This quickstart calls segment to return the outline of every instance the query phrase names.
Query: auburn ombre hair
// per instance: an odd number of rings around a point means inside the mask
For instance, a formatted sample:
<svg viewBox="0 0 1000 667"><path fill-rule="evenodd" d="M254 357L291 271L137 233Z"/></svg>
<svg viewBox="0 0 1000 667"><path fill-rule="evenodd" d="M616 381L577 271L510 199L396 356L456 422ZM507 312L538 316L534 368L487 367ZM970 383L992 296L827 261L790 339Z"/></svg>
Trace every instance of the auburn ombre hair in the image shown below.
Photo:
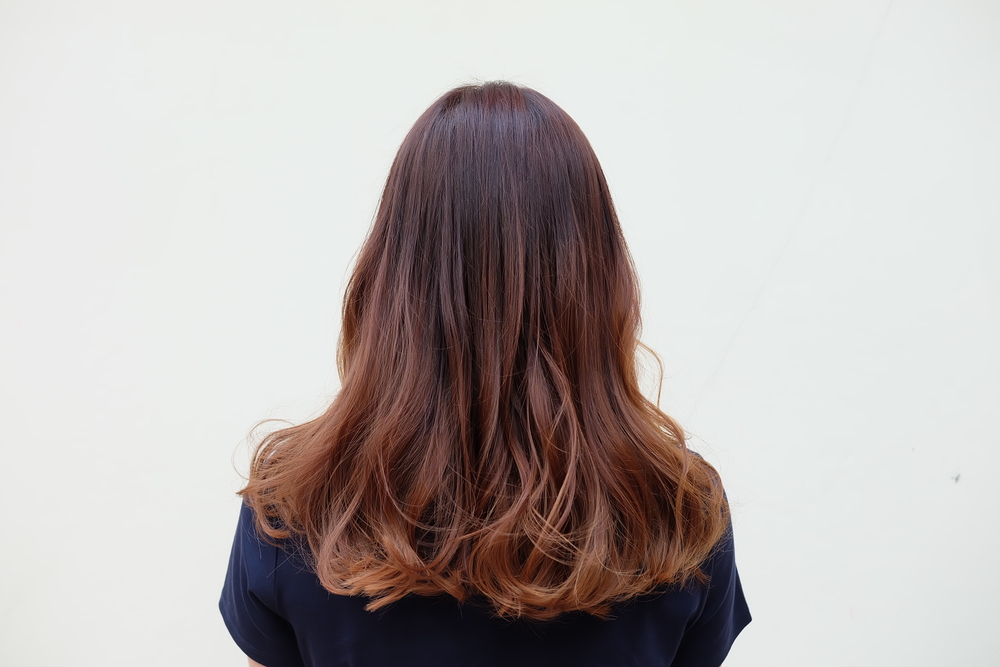
<svg viewBox="0 0 1000 667"><path fill-rule="evenodd" d="M372 229L360 252L345 295L338 361L342 387L322 417L267 435L256 451L243 497L256 513L258 529L272 539L297 539L323 586L332 593L370 597L369 609L378 609L409 594L451 596L488 603L500 616L548 619L572 610L605 616L615 603L669 584L704 578L699 568L727 528L728 510L717 471L686 447L682 429L641 393L636 375L640 308L637 279L599 162L579 126L558 106L536 91L504 82L458 87L434 102L407 134L391 167Z"/></svg>

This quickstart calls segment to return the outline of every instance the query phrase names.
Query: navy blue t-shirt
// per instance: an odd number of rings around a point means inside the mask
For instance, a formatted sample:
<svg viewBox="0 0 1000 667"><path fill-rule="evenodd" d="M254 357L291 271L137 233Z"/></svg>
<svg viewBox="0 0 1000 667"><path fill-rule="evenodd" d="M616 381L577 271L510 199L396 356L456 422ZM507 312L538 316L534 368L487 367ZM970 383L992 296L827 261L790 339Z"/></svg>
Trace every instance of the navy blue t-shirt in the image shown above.
<svg viewBox="0 0 1000 667"><path fill-rule="evenodd" d="M266 667L390 667L586 667L719 667L738 633L751 621L734 561L731 529L702 568L711 579L707 585L692 584L637 598L616 606L611 617L603 620L582 612L565 614L552 621L506 620L494 617L486 607L460 603L450 596L426 597L412 595L374 612L365 611L366 598L329 594L293 551L268 544L257 535L252 510L243 506L219 608L236 643L251 658Z"/></svg>

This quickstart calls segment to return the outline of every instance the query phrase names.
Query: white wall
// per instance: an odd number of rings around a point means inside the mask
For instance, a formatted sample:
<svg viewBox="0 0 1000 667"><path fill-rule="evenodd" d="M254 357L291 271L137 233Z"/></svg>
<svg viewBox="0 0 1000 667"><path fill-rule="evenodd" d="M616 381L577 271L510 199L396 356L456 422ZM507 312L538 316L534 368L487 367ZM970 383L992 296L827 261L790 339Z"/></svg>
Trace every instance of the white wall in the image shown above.
<svg viewBox="0 0 1000 667"><path fill-rule="evenodd" d="M264 417L305 418L335 392L334 349L341 289L396 146L417 115L442 91L467 80L505 77L538 88L570 112L589 135L609 176L645 288L646 340L665 360L664 406L687 426L695 443L723 472L735 510L739 564L754 617L726 665L780 667L866 665L1000 665L997 411L1000 381L1000 2L979 0L794 0L647 2L274 2L187 0L169 3L0 1L0 397L3 528L0 544L0 665L242 665L215 609L234 525L247 428Z"/></svg>

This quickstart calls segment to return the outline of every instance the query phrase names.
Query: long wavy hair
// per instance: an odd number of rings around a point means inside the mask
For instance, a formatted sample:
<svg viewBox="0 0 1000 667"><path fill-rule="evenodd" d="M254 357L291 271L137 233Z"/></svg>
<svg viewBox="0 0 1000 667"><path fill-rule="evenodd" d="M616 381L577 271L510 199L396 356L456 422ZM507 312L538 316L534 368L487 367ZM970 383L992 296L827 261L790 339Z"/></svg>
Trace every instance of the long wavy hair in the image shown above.
<svg viewBox="0 0 1000 667"><path fill-rule="evenodd" d="M704 579L699 567L727 528L728 511L717 472L686 447L682 428L641 393L636 372L640 315L638 283L601 167L581 129L560 107L534 90L504 82L459 87L438 98L408 132L391 167L372 229L360 252L345 294L338 360L342 388L320 418L270 434L258 446L243 497L256 513L258 530L273 539L297 538L322 585L332 593L368 596L368 609L378 609L411 593L486 601L500 616L548 619L571 610L606 616L613 604L666 585Z"/></svg>

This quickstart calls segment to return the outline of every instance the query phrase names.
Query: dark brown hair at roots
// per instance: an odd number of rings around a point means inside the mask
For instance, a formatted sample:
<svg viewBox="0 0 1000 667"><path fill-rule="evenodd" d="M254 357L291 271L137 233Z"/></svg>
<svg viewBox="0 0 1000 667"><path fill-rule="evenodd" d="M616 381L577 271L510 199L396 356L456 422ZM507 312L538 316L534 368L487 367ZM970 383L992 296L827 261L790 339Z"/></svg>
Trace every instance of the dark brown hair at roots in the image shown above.
<svg viewBox="0 0 1000 667"><path fill-rule="evenodd" d="M259 531L273 539L299 539L322 585L332 593L369 596L371 610L411 594L483 599L501 616L547 619L572 610L605 616L613 604L665 585L702 577L699 567L727 528L728 510L715 469L686 448L683 430L640 392L637 375L640 317L638 283L601 167L581 129L560 107L534 90L504 82L458 87L438 99L408 132L391 167L372 230L360 252L345 295L338 359L342 387L325 413L312 421L269 434L257 448L243 497L256 512Z"/></svg>

